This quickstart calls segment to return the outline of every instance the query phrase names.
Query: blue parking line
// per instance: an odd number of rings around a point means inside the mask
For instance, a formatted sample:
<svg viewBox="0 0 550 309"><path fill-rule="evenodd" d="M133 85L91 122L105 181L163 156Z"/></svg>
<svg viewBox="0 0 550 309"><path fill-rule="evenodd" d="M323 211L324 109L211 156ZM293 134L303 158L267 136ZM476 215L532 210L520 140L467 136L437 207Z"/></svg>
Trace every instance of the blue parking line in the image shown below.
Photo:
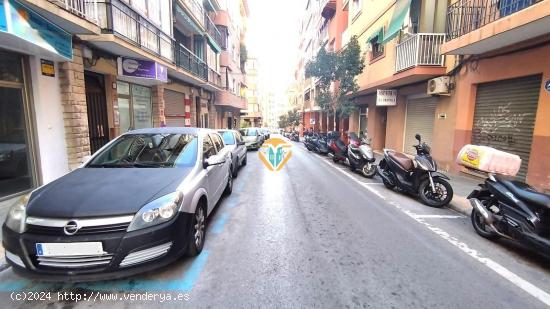
<svg viewBox="0 0 550 309"><path fill-rule="evenodd" d="M211 230L211 233L216 234L218 234L222 232L224 227L227 222L229 218L229 217L228 213L222 213L220 217L214 224Z"/></svg>
<svg viewBox="0 0 550 309"><path fill-rule="evenodd" d="M46 283L28 280L27 279L11 280L0 283L0 292L12 292L25 290L38 291L48 291L57 290L61 291L79 288L97 291L170 291L187 292L191 291L200 277L208 259L209 253L207 250L203 250L201 254L194 259L189 268L184 272L183 277L165 281L159 280L135 279L127 279L99 282L68 284L61 284L62 289L57 288L61 285L57 283Z"/></svg>

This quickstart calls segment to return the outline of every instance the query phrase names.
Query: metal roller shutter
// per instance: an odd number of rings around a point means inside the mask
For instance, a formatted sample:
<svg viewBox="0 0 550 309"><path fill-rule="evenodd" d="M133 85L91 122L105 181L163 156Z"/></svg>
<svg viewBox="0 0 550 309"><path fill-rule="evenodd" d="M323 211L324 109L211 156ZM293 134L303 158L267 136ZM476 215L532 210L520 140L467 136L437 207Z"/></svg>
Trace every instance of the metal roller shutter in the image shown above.
<svg viewBox="0 0 550 309"><path fill-rule="evenodd" d="M422 141L427 143L428 145L432 145L432 140L435 117L436 106L437 104L437 98L427 97L428 98L411 99L407 100L406 124L404 140L404 152L412 154L416 154L416 150L412 147L419 142L414 138L417 133L422 136Z"/></svg>
<svg viewBox="0 0 550 309"><path fill-rule="evenodd" d="M522 165L517 177L525 179L527 172L539 95L541 83L541 75L526 77L482 84L478 85L472 135L472 143L474 144L490 146L500 150L516 154L522 158Z"/></svg>
<svg viewBox="0 0 550 309"><path fill-rule="evenodd" d="M170 90L165 89L164 92L165 110L164 112L166 120L166 126L171 127L185 127L185 107L184 103L185 95L182 93Z"/></svg>

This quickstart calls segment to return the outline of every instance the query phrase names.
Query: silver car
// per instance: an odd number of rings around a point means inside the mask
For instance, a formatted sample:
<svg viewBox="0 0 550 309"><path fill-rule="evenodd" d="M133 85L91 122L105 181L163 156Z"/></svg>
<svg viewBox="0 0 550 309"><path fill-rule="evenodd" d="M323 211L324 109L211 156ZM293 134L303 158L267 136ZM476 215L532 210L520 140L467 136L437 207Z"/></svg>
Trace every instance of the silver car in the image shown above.
<svg viewBox="0 0 550 309"><path fill-rule="evenodd" d="M231 156L232 166L231 168L234 179L238 174L239 168L247 164L247 149L244 140L242 136L238 131L234 130L218 130L222 137L226 147L231 152Z"/></svg>
<svg viewBox="0 0 550 309"><path fill-rule="evenodd" d="M264 141L263 136L259 128L255 128L253 127L251 128L245 128L240 130L241 135L242 135L245 142L245 145L247 149L256 149L256 150L260 148Z"/></svg>
<svg viewBox="0 0 550 309"><path fill-rule="evenodd" d="M56 180L37 189L14 205L10 211L3 228L3 243L7 260L16 272L33 277L58 281L84 281L109 279L133 275L166 265L178 259L185 253L191 256L199 255L204 245L206 230L206 219L222 196L232 192L231 154L225 146L220 135L213 130L192 128L156 128L131 131L110 142L92 156L83 166Z"/></svg>

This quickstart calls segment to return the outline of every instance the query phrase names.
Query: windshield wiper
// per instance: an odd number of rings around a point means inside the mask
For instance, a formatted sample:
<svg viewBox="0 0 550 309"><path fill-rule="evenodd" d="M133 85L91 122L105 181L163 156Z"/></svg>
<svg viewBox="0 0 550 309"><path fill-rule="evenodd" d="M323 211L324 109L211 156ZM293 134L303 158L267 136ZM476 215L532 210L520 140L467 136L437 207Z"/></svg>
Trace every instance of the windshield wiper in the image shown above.
<svg viewBox="0 0 550 309"><path fill-rule="evenodd" d="M167 167L172 167L173 165L172 163L162 162L149 163L147 162L134 162L136 163L132 163L131 166L138 167L148 168Z"/></svg>
<svg viewBox="0 0 550 309"><path fill-rule="evenodd" d="M133 164L123 163L125 164L113 163L104 163L102 164L90 164L87 166L85 167L100 168L128 168L133 167Z"/></svg>

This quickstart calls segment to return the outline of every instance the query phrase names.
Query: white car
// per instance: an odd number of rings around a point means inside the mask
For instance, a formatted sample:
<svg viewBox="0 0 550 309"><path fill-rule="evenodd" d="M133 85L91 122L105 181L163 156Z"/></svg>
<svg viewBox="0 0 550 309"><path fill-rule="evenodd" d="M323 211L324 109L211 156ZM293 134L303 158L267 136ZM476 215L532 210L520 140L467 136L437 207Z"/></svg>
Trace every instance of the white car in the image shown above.
<svg viewBox="0 0 550 309"><path fill-rule="evenodd" d="M234 130L219 130L218 132L222 137L226 147L231 153L231 160L232 162L231 169L233 177L237 177L239 168L247 164L247 148L244 140L242 136L238 131Z"/></svg>

